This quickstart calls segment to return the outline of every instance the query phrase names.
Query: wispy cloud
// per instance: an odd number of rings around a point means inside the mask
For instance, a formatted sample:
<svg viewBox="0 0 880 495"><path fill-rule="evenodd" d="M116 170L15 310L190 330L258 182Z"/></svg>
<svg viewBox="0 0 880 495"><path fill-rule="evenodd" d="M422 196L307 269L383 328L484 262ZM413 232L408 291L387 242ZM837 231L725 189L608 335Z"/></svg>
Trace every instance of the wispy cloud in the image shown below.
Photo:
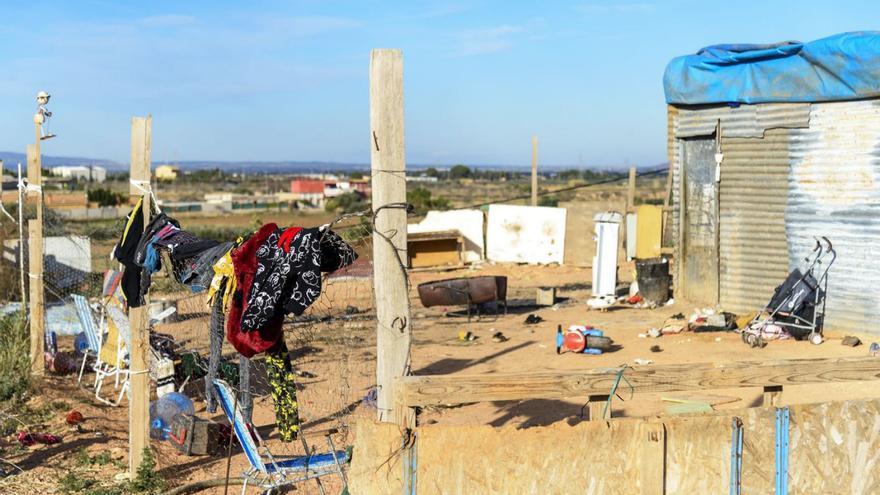
<svg viewBox="0 0 880 495"><path fill-rule="evenodd" d="M589 15L624 14L645 14L654 12L655 8L654 4L645 2L629 3L623 3L614 2L610 3L586 3L575 6L575 10L581 13Z"/></svg>
<svg viewBox="0 0 880 495"><path fill-rule="evenodd" d="M136 23L146 27L157 28L180 27L194 24L197 22L197 18L189 15L171 14L164 14L140 18L136 20Z"/></svg>
<svg viewBox="0 0 880 495"><path fill-rule="evenodd" d="M498 26L462 31L455 35L458 41L458 45L454 53L457 56L466 56L481 55L500 52L510 49L514 46L514 37L523 32L523 28L518 26L506 25L500 25Z"/></svg>
<svg viewBox="0 0 880 495"><path fill-rule="evenodd" d="M332 32L360 27L365 24L360 20L345 17L323 16L302 16L300 17L288 17L274 18L267 21L267 23L271 28L283 30L289 35L304 37L319 35Z"/></svg>

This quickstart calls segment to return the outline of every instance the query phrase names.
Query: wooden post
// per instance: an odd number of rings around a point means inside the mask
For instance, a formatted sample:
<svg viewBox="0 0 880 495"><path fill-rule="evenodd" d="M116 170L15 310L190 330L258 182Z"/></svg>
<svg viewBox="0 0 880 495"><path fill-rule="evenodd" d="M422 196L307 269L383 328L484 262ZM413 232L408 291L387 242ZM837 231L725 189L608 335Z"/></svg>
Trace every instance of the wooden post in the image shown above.
<svg viewBox="0 0 880 495"><path fill-rule="evenodd" d="M763 389L762 402L762 406L767 408L774 407L778 407L779 403L783 390L783 385L772 385L770 386L764 386Z"/></svg>
<svg viewBox="0 0 880 495"><path fill-rule="evenodd" d="M149 404L150 396L149 377L147 373L147 361L149 340L148 315L149 301L145 301L142 306L130 309L129 317L131 330L130 369L131 398L129 404L129 444L130 474L134 478L143 458L143 449L148 447L149 437ZM143 196L144 229L149 222L151 195L143 189L149 190L151 153L151 116L146 117L133 117L131 131L130 194Z"/></svg>
<svg viewBox="0 0 880 495"><path fill-rule="evenodd" d="M406 202L404 121L403 68L402 51L394 49L376 49L371 52L370 73L370 116L371 134L370 138L372 181L372 206L375 217L375 231L373 235L374 286L377 320L377 381L378 393L377 408L380 421L407 424L415 422L410 411L395 410L395 395L395 379L410 372L411 320L407 274L405 270L407 255L407 212L399 206Z"/></svg>
<svg viewBox="0 0 880 495"><path fill-rule="evenodd" d="M596 421L610 419L612 414L609 407L608 417L604 417L605 409L608 404L610 397L607 395L590 395L588 398L588 421Z"/></svg>
<svg viewBox="0 0 880 495"><path fill-rule="evenodd" d="M28 194L29 198L35 199L36 213L36 219L28 222L28 250L29 256L28 271L30 287L30 346L31 374L39 376L44 374L45 366L44 347L45 337L45 318L43 273L44 259L43 218L42 175L40 150L39 127L37 125L37 138L36 143L27 145L27 169L29 190ZM20 256L24 255L23 246L20 246Z"/></svg>
<svg viewBox="0 0 880 495"><path fill-rule="evenodd" d="M665 487L666 432L664 423L645 423L641 425L640 430L643 436L640 440L640 463L639 467L640 481L640 494L645 495L665 495Z"/></svg>
<svg viewBox="0 0 880 495"><path fill-rule="evenodd" d="M537 156L538 137L535 134L532 138L532 140L531 185L531 206L538 206L538 195Z"/></svg>
<svg viewBox="0 0 880 495"><path fill-rule="evenodd" d="M636 178L637 172L635 167L630 167L629 172L627 195L627 213L634 211L635 203L634 205L635 196L636 182Z"/></svg>

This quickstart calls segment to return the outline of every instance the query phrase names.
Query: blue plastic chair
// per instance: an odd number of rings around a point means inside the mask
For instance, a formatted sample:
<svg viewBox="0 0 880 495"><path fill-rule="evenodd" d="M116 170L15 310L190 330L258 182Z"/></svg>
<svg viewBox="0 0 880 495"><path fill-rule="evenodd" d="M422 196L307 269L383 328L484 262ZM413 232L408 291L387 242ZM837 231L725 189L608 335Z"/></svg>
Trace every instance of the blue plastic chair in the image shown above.
<svg viewBox="0 0 880 495"><path fill-rule="evenodd" d="M220 379L215 379L213 383L217 400L233 427L234 432L250 464L250 468L243 473L244 482L241 494L245 494L248 483L252 483L272 493L279 488L315 478L321 493L325 493L320 477L332 474L339 474L347 490L347 479L342 465L351 459L346 451L336 450L331 435L335 430L324 432L331 452L319 454L311 454L279 460L274 457L265 445L256 428L245 421L241 408L236 402L235 394L229 384ZM301 437L306 453L311 452L301 433Z"/></svg>

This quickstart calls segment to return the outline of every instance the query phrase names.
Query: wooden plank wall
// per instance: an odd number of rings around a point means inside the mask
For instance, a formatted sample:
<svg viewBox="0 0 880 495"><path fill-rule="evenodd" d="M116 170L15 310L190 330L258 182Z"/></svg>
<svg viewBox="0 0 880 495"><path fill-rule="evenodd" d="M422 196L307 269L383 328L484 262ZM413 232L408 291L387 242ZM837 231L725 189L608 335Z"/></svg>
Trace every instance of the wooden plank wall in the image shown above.
<svg viewBox="0 0 880 495"><path fill-rule="evenodd" d="M582 422L572 426L565 423L522 429L481 426L429 426L416 429L416 494L538 493L657 494L729 493L732 418L741 418L744 430L742 494L774 494L774 466L775 408L754 408L698 416ZM871 400L791 406L789 493L880 493L880 404L880 400ZM351 473L351 493L366 494L402 493L403 468L400 455L401 435L397 425L359 424Z"/></svg>

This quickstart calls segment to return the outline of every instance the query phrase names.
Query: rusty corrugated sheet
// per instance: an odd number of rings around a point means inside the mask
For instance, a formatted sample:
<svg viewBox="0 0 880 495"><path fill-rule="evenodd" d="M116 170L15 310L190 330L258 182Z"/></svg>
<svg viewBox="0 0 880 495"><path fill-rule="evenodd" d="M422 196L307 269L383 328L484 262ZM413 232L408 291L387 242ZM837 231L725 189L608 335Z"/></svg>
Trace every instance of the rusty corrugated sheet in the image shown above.
<svg viewBox="0 0 880 495"><path fill-rule="evenodd" d="M696 109L680 109L678 122L675 135L679 138L710 135L714 133L717 121L721 119L721 131L722 137L742 137L761 138L767 129L782 128L806 128L809 123L810 104L802 103L742 105L737 107L719 106Z"/></svg>
<svg viewBox="0 0 880 495"><path fill-rule="evenodd" d="M840 256L830 272L827 305L827 328L880 334L880 298L875 291L876 281L880 279L880 160L880 101L875 99L866 101L813 104L809 129L791 131L789 201L785 218L790 250L789 259L791 264L797 264L812 245L812 236L826 235L834 244Z"/></svg>
<svg viewBox="0 0 880 495"><path fill-rule="evenodd" d="M789 151L789 129L770 129L760 139L722 137L723 160L721 166L720 197L720 304L727 311L740 312L755 311L766 305L774 291L788 273L788 249L785 226L785 213L788 191Z"/></svg>
<svg viewBox="0 0 880 495"><path fill-rule="evenodd" d="M681 263L678 261L681 259L680 244L679 238L680 234L679 226L680 212L679 204L680 200L679 187L680 166L678 141L675 137L675 129L677 120L678 110L675 106L667 105L667 151L669 163L669 173L673 174L672 195L672 208L671 221L672 225L671 232L673 248L673 268L672 272L674 292L678 298L679 285L678 282L679 278L678 274Z"/></svg>

